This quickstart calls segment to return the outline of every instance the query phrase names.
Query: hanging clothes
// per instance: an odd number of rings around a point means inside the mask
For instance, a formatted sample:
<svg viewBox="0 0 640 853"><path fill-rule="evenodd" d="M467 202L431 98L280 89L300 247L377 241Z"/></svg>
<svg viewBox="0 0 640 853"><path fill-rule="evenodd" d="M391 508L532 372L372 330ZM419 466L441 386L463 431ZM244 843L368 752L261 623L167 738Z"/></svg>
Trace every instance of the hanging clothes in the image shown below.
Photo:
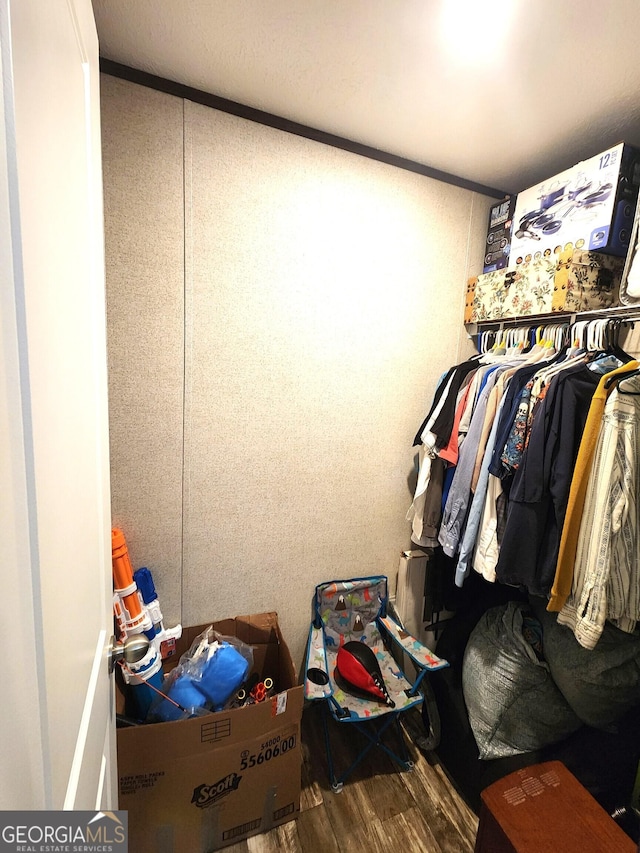
<svg viewBox="0 0 640 853"><path fill-rule="evenodd" d="M478 356L451 368L441 377L431 407L414 440L414 445L420 444L418 463L418 477L413 500L406 517L412 526L411 540L417 545L429 548L438 547L437 530L433 531L431 521L433 508L437 506L440 515L444 473L439 464L436 477L432 478L432 467L439 454L440 449L445 449L449 444L460 396L465 396L466 384L479 367ZM447 426L452 411L451 425Z"/></svg>
<svg viewBox="0 0 640 853"><path fill-rule="evenodd" d="M567 505L553 584L546 610L554 612L560 611L564 605L571 590L578 538L583 511L589 474L592 464L606 400L615 387L611 379L636 369L640 366L638 361L633 360L602 376L593 396L575 465Z"/></svg>
<svg viewBox="0 0 640 853"><path fill-rule="evenodd" d="M512 426L515 420L520 403L520 396L523 389L541 367L538 363L524 365L519 368L512 378L505 395L505 403L501 414L489 468L489 472L497 477L503 477L510 473L503 465L501 458L501 451L505 446L508 440Z"/></svg>
<svg viewBox="0 0 640 853"><path fill-rule="evenodd" d="M462 587L464 581L469 574L471 566L471 560L478 541L485 533L494 532L496 528L485 520L486 528L482 529L483 513L486 501L489 479L489 464L497 431L501 409L505 402L504 393L498 404L498 410L492 426L491 432L488 438L480 469L463 535L457 562L454 581L456 586Z"/></svg>
<svg viewBox="0 0 640 853"><path fill-rule="evenodd" d="M511 365L491 365L485 373L484 384L473 412L468 433L461 448L455 473L444 510L438 539L446 555L452 557L456 554L468 510L472 477L490 395L500 371Z"/></svg>
<svg viewBox="0 0 640 853"><path fill-rule="evenodd" d="M525 587L531 594L546 597L554 577L560 537L574 465L592 397L601 378L582 363L571 365L553 377L534 417L526 451L515 474L509 496L508 514L496 570L496 578L504 583Z"/></svg>
<svg viewBox="0 0 640 853"><path fill-rule="evenodd" d="M445 404L453 379L457 367L454 366L440 378L429 412L414 440L414 446L419 445L418 464L418 476L413 500L405 518L412 523L412 531L411 538L414 543L426 547L431 547L433 540L425 526L425 513L429 513L432 504L428 500L428 491L431 478L432 461L437 457L437 437L431 430L436 419Z"/></svg>
<svg viewBox="0 0 640 853"><path fill-rule="evenodd" d="M435 446L439 448L445 446L449 439L453 424L457 395L460 388L466 376L478 367L478 361L477 357L453 367L442 378L433 401L431 408L419 429L414 439L413 445L418 446L424 442L424 433L429 432L436 437Z"/></svg>
<svg viewBox="0 0 640 853"><path fill-rule="evenodd" d="M543 353L549 357L543 361L527 363L516 371L508 385L498 421L488 466L488 478L484 505L482 510L472 562L473 568L489 582L496 582L496 568L507 518L508 494L517 465L513 453L523 451L525 442L524 423L528 421L529 396L533 378L542 368L562 358L564 353ZM523 426L519 427L522 437L522 449L514 445L511 449L513 467L503 461L504 450L518 418L523 418ZM466 566L462 565L456 577L459 583L467 576Z"/></svg>
<svg viewBox="0 0 640 853"><path fill-rule="evenodd" d="M462 419L470 401L471 382L472 374L469 374L466 381L463 385L459 394L459 399L449 440L446 446L439 453L440 458L450 465L453 466L457 465L461 440L466 433L466 428L463 432Z"/></svg>
<svg viewBox="0 0 640 853"><path fill-rule="evenodd" d="M582 645L595 644L605 618L624 630L632 630L640 616L640 576L635 568L640 528L634 501L640 506L640 462L637 481L626 480L629 454L637 455L638 432L633 432L631 410L640 409L640 403L631 395L613 411L610 402L621 397L607 386L607 380L640 367L610 339L604 347L602 331L606 323L582 323L572 347L557 352L560 328L549 327L554 347L545 333L526 355L510 345L452 367L442 376L428 414L415 438L420 444L420 467L414 500L407 516L412 522L412 542L435 549L452 562L455 584L461 587L472 568L488 580L525 588L532 595L549 597L548 610L559 610L559 620L571 626ZM620 530L599 528L593 521L608 512L624 513L615 503L623 493L626 519ZM603 537L611 537L612 559L604 558L596 543ZM640 387L640 378L625 378L630 387ZM612 471L613 482L606 481L607 464ZM600 471L600 482L593 481L595 467Z"/></svg>
<svg viewBox="0 0 640 853"><path fill-rule="evenodd" d="M508 357L500 339L500 345L489 352L452 367L441 376L428 414L415 437L414 444L420 444L418 478L413 500L406 517L412 524L411 540L422 547L435 547L430 523L424 517L437 502L434 493L440 489L440 477L432 478L431 471L435 458L443 458L448 464L444 472L442 491L442 509L445 513L451 489L455 483L454 496L460 484L458 469L461 444L467 440L473 417L479 418L482 411L483 424L476 422L471 438L477 445L471 478L471 489L475 488L489 430L493 424L497 395L489 398L483 393L487 382L495 382L494 371L501 373L508 367L520 367L532 357L531 352L523 355L521 342L509 347ZM544 347L535 346L532 356L537 360L549 353ZM468 447L464 457L465 468L472 463Z"/></svg>
<svg viewBox="0 0 640 853"><path fill-rule="evenodd" d="M588 482L578 540L571 592L558 615L558 622L571 628L578 642L585 648L592 649L597 644L607 619L625 632L632 632L640 618L640 579L638 555L640 546L640 485L640 377L635 376L621 381L619 386L613 390L606 403Z"/></svg>

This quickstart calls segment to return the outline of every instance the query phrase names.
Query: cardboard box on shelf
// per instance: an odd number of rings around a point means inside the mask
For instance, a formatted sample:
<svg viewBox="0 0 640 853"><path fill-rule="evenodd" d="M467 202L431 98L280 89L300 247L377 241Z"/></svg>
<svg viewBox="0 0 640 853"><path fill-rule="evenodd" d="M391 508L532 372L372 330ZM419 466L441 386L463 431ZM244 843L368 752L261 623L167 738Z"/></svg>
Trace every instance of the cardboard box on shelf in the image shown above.
<svg viewBox="0 0 640 853"><path fill-rule="evenodd" d="M622 256L627 254L640 183L640 149L621 143L560 173L518 194L514 213L511 240L510 267L545 256L545 252L553 256L569 248Z"/></svg>
<svg viewBox="0 0 640 853"><path fill-rule="evenodd" d="M516 196L509 196L491 206L490 210L485 249L483 272L486 273L504 268L508 265L511 247L511 232L516 200Z"/></svg>
<svg viewBox="0 0 640 853"><path fill-rule="evenodd" d="M569 250L556 256L536 259L522 264L517 269L505 269L477 276L467 284L467 303L471 302L471 309L465 313L465 322L477 323L505 318L606 309L616 304L624 262L621 258L584 251ZM469 287L473 287L473 296L469 294Z"/></svg>
<svg viewBox="0 0 640 853"><path fill-rule="evenodd" d="M297 817L300 801L301 775L300 724L304 689L299 686L291 657L280 630L276 613L265 613L214 622L214 629L223 636L234 636L254 648L254 671L274 679L276 694L260 703L185 720L118 728L117 735L119 787L119 808L129 811L130 848L138 853L205 853L234 843ZM177 655L168 663L171 668L207 625L186 628L178 644Z"/></svg>
<svg viewBox="0 0 640 853"><path fill-rule="evenodd" d="M474 302L475 290L479 276L473 276L468 279L465 294L465 302L463 322L466 324L474 322Z"/></svg>

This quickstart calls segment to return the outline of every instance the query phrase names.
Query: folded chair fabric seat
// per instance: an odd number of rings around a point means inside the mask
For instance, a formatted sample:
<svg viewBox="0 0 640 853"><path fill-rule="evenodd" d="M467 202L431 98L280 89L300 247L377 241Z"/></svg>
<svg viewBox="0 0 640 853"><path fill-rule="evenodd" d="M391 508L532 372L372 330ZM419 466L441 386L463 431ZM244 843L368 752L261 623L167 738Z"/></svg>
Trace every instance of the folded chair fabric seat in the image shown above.
<svg viewBox="0 0 640 853"><path fill-rule="evenodd" d="M434 654L387 614L387 579L384 575L328 582L316 586L313 606L313 621L310 628L305 667L305 698L310 701L321 701L335 721L354 724L365 736L366 745L351 766L339 777L335 775L329 735L325 717L325 736L329 772L334 790L340 790L344 781L374 746L380 746L404 771L412 767L399 723L400 715L423 702L421 685L427 672L448 666L447 662ZM340 648L352 641L364 642L373 652L379 665L386 689L393 706L371 695L364 695L345 682L336 671L336 657ZM382 742L382 735L392 726L398 731L401 745L399 755Z"/></svg>

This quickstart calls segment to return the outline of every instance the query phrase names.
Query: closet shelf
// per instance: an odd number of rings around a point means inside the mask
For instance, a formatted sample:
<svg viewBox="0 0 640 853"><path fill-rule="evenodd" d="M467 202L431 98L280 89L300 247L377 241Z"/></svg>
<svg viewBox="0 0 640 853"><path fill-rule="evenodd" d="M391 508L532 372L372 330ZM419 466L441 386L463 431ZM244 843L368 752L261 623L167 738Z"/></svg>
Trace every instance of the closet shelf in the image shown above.
<svg viewBox="0 0 640 853"><path fill-rule="evenodd" d="M579 312L556 312L533 315L525 315L484 320L476 323L465 323L465 328L470 337L475 335L481 330L498 329L521 326L552 325L558 323L573 323L578 320L603 319L640 320L640 304L635 306L616 306L609 308Z"/></svg>

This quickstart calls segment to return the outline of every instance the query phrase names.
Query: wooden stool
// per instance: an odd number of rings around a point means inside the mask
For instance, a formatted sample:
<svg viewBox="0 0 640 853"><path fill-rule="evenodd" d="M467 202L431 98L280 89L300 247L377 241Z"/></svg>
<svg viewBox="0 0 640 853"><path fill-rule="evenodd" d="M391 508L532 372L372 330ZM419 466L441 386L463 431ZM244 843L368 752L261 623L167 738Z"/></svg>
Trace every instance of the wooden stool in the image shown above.
<svg viewBox="0 0 640 853"><path fill-rule="evenodd" d="M475 853L637 853L636 845L560 761L551 761L517 771L492 784L481 793L482 803L475 849Z"/></svg>

